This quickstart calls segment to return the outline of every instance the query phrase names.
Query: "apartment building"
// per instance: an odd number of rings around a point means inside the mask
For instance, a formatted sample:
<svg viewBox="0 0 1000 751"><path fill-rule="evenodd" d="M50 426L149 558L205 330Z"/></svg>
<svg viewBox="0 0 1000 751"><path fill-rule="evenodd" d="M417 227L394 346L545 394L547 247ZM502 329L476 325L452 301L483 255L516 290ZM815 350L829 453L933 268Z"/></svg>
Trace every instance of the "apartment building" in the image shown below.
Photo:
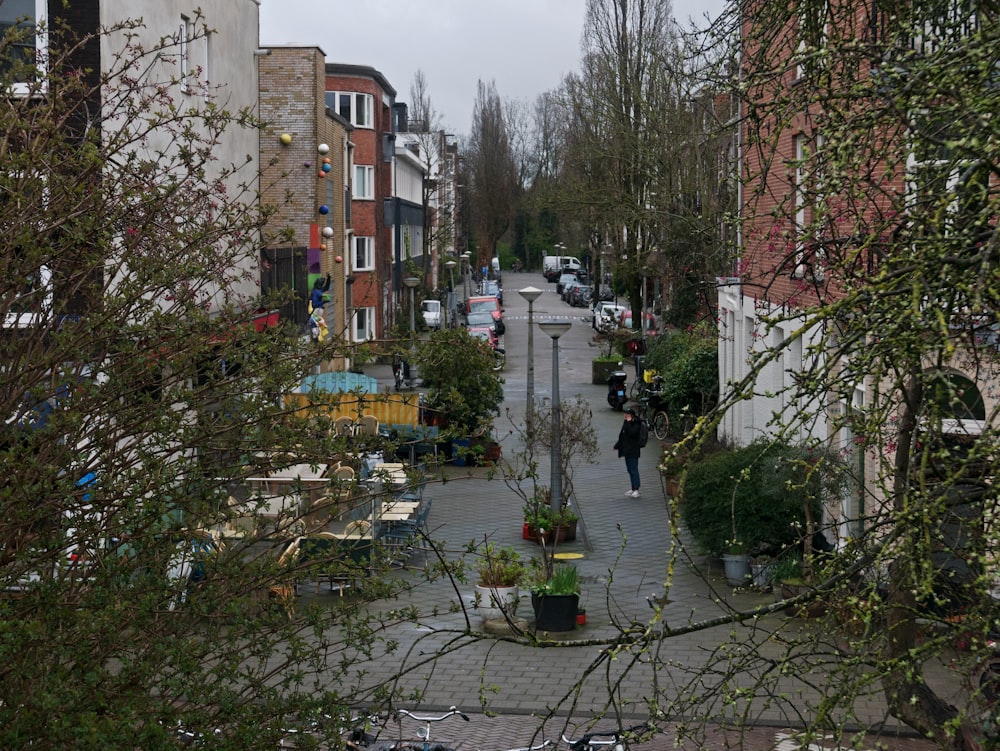
<svg viewBox="0 0 1000 751"><path fill-rule="evenodd" d="M263 123L260 158L263 202L275 208L266 228L261 287L264 293L283 289L293 292L295 296L281 307L282 317L305 329L310 293L317 281L324 286L327 273L332 278L323 314L330 335L350 342L354 337L355 324L351 316L353 283L347 284L355 246L352 228L351 171L353 161L352 124L327 106L325 56L321 48L310 45L268 46L260 57L260 110Z"/></svg>
<svg viewBox="0 0 1000 751"><path fill-rule="evenodd" d="M855 481L839 504L828 508L832 529L842 541L854 535L888 491L899 423L911 407L904 383L924 382L925 392L939 391L947 405L924 399L921 413L934 411L942 432L968 440L989 430L988 416L997 408L995 373L985 365L996 340L995 317L979 291L969 292L960 275L995 229L995 178L984 175L996 155L966 112L972 101L990 111L989 86L975 78L975 43L968 40L979 28L974 9L957 2L918 8L889 8L876 3L850 2L842 4L808 3L789 8L768 4L743 17L742 92L738 146L741 175L739 256L730 276L719 280L720 370L722 392L749 377L748 397L734 402L719 428L721 438L741 445L781 430L789 440L826 442L852 468ZM924 339L922 331L954 335L936 355L924 351L922 367L902 375L907 347ZM906 261L912 270L900 275L899 311L890 306L897 299L886 292L888 270ZM874 282L884 285L874 297L864 291ZM838 372L828 368L836 352Z"/></svg>
<svg viewBox="0 0 1000 751"><path fill-rule="evenodd" d="M352 252L345 257L351 280L350 339L357 342L383 338L393 321L394 307L402 298L402 248L396 246L393 228L395 224L393 193L395 146L393 115L396 91L379 71L368 66L326 62L325 67L326 105L352 125L353 161L351 178Z"/></svg>

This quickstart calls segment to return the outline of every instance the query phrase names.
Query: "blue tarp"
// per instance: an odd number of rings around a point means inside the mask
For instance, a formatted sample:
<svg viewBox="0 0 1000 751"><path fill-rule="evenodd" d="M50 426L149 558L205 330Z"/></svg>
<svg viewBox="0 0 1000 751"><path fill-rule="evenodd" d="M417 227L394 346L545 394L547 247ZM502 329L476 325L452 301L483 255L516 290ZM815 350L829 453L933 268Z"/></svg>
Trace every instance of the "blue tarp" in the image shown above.
<svg viewBox="0 0 1000 751"><path fill-rule="evenodd" d="M334 393L353 392L359 392L367 394L378 394L378 383L376 378L352 372L325 372L309 376L302 381L301 388L302 393L313 391Z"/></svg>

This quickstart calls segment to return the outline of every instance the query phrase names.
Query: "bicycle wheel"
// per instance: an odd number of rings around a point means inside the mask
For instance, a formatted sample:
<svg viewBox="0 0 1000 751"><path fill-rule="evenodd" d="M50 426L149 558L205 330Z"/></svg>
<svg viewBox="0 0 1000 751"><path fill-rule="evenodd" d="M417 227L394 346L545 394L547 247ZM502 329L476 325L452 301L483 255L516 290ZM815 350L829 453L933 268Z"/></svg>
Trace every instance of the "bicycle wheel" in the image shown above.
<svg viewBox="0 0 1000 751"><path fill-rule="evenodd" d="M505 353L501 351L495 351L494 356L494 371L498 371L502 370L505 366Z"/></svg>
<svg viewBox="0 0 1000 751"><path fill-rule="evenodd" d="M639 400L644 391L644 383L639 379L635 379L630 386L629 395L634 399Z"/></svg>
<svg viewBox="0 0 1000 751"><path fill-rule="evenodd" d="M669 428L669 420L666 411L659 410L654 415L651 427L653 433L657 440L663 441L667 436Z"/></svg>

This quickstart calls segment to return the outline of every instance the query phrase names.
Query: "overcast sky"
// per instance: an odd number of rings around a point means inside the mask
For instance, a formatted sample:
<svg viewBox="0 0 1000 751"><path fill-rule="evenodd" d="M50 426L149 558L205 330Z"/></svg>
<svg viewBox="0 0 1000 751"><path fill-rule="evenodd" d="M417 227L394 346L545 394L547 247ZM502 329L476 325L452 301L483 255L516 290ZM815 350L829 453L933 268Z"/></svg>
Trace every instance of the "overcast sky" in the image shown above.
<svg viewBox="0 0 1000 751"><path fill-rule="evenodd" d="M422 69L432 105L440 117L441 128L462 136L469 134L478 81L494 82L502 99L525 99L531 106L539 93L556 88L566 74L577 70L586 0L261 0L260 23L261 44L298 43L315 44L324 51L327 61L371 66L381 72L396 90L396 101L409 102L414 72ZM675 16L683 22L690 18L700 19L707 12L713 15L721 8L724 0L674 0Z"/></svg>

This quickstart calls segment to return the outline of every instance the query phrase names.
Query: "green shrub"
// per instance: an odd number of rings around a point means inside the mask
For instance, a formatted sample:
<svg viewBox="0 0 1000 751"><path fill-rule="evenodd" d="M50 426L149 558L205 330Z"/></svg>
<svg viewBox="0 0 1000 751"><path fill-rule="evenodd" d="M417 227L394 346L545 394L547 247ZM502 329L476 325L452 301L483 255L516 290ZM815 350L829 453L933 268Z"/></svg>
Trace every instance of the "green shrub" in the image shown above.
<svg viewBox="0 0 1000 751"><path fill-rule="evenodd" d="M667 405L671 428L675 435L685 432L696 417L707 413L716 405L718 397L718 369L717 340L714 329L704 326L687 330L671 330L649 340L647 344L646 367L655 369L663 378L662 398Z"/></svg>
<svg viewBox="0 0 1000 751"><path fill-rule="evenodd" d="M699 547L706 553L721 554L732 540L737 539L748 552L777 551L800 542L804 534L807 503L813 520L820 520L823 498L837 494L841 481L841 467L829 456L808 449L762 439L742 448L715 453L691 464L685 481L682 515L685 524Z"/></svg>

